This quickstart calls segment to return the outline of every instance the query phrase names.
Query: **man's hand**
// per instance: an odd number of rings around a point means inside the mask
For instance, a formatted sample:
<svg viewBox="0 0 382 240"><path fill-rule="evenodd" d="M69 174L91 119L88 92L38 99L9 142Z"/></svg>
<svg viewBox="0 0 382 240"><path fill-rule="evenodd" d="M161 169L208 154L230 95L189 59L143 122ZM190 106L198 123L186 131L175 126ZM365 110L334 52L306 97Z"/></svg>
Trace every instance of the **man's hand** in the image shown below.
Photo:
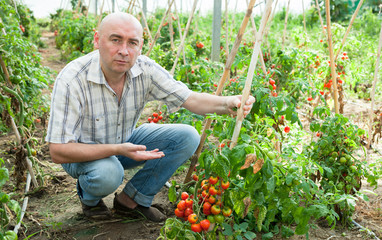
<svg viewBox="0 0 382 240"><path fill-rule="evenodd" d="M163 152L158 149L155 149L150 151L146 151L146 146L142 145L137 145L130 143L122 143L119 150L119 155L122 155L130 158L136 161L143 161L161 158L165 156Z"/></svg>
<svg viewBox="0 0 382 240"><path fill-rule="evenodd" d="M236 108L240 108L241 104L242 96L240 95L236 95L238 96L233 96L231 97L229 102L228 103L230 113L235 116L237 115L237 111L233 109ZM249 96L249 97L245 103L244 107L243 105L244 117L245 117L249 114L252 108L254 101L255 103L255 99L253 96Z"/></svg>

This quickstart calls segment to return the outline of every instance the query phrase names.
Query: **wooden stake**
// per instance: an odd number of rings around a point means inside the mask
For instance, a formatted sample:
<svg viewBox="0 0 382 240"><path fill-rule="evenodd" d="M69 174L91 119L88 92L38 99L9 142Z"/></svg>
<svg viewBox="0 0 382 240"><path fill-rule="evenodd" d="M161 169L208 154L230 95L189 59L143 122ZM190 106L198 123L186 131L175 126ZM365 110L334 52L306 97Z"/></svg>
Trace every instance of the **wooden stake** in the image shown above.
<svg viewBox="0 0 382 240"><path fill-rule="evenodd" d="M189 17L188 20L185 31L183 35L183 38L181 39L181 43L178 49L175 61L174 62L173 66L170 72L170 74L174 74L176 66L180 56L181 51L182 52L185 42L186 37L192 21L197 4L198 0L194 0L194 3Z"/></svg>
<svg viewBox="0 0 382 240"><path fill-rule="evenodd" d="M305 33L307 33L306 24L305 15L304 0L302 0L302 4L303 16L303 21L304 29Z"/></svg>
<svg viewBox="0 0 382 240"><path fill-rule="evenodd" d="M167 17L167 15L168 15L172 5L174 1L175 0L171 0L171 1L167 10L162 19L158 29L154 37L154 40L149 44L151 44L149 49L146 54L146 56L150 56L149 55L151 52L155 43L160 36L160 32L163 25Z"/></svg>
<svg viewBox="0 0 382 240"><path fill-rule="evenodd" d="M375 67L374 76L373 85L371 93L371 107L369 111L369 129L368 148L372 147L371 146L371 145L373 133L372 134L373 126L374 113L375 93L376 85L378 78L379 69L381 52L382 44L382 23L380 32L379 43L377 54L377 58Z"/></svg>
<svg viewBox="0 0 382 240"><path fill-rule="evenodd" d="M282 42L282 48L284 51L285 43L285 38L287 25L288 17L289 12L290 0L288 0L288 4L287 6L285 19L284 28Z"/></svg>
<svg viewBox="0 0 382 240"><path fill-rule="evenodd" d="M251 89L253 77L257 62L259 56L265 28L272 10L272 0L268 0L266 4L265 10L263 14L259 31L257 34L256 39L255 48L254 48L249 68L245 85L242 96L240 108L238 108L235 128L233 134L230 145L230 149L236 146L238 138L244 117L244 112L243 107L248 99Z"/></svg>
<svg viewBox="0 0 382 240"><path fill-rule="evenodd" d="M332 39L331 25L330 12L330 2L329 0L325 0L326 4L325 6L326 8L327 31L329 48L330 56L330 61L332 80L333 87L332 96L334 100L335 112L335 113L339 114L338 98L337 79L336 81L337 75L337 74L335 70L335 61L333 52Z"/></svg>
<svg viewBox="0 0 382 240"><path fill-rule="evenodd" d="M244 18L236 38L232 49L226 62L223 74L218 84L217 91L216 89L215 95L221 95L223 87L229 76L230 70L233 63L243 37L245 29L252 14L253 8L256 0L251 0L249 4ZM207 137L207 132L210 128L213 120L209 117L206 121L201 137L200 143L195 153L192 157L190 166L187 174L185 178L184 183L188 183L191 179L191 175L197 162L202 150L205 141Z"/></svg>
<svg viewBox="0 0 382 240"><path fill-rule="evenodd" d="M349 25L342 41L340 47L337 52L335 57L335 61L337 59L340 52L341 52L342 48L343 47L346 40L347 36L349 33L352 25L356 17L361 6L363 2L363 0L361 0L358 5L357 8L354 13L352 17Z"/></svg>
<svg viewBox="0 0 382 240"><path fill-rule="evenodd" d="M323 20L322 19L320 10L318 0L315 0L316 4L316 6L318 13L321 25L322 33L323 31L324 36L326 36L326 32L324 30Z"/></svg>
<svg viewBox="0 0 382 240"><path fill-rule="evenodd" d="M139 7L142 14L142 17L144 21L145 27L147 30L148 35L149 37L149 41L151 42L153 41L152 37L147 21L147 19L143 10L138 0L137 4L138 2L138 7Z"/></svg>

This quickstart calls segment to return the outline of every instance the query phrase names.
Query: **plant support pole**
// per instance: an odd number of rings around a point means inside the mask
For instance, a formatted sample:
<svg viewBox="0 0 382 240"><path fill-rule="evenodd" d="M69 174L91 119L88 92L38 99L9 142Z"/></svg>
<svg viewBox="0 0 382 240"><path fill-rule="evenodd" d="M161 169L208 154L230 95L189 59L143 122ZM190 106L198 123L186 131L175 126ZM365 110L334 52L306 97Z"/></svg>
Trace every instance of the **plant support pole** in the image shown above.
<svg viewBox="0 0 382 240"><path fill-rule="evenodd" d="M181 39L181 43L177 51L176 59L175 60L172 68L170 74L174 74L176 66L185 43L186 37L192 21L197 4L198 0L194 0L193 6L191 12L191 13L188 20L185 31L183 34L183 38Z"/></svg>
<svg viewBox="0 0 382 240"><path fill-rule="evenodd" d="M226 62L223 74L218 84L218 86L215 92L215 95L221 95L224 85L228 78L231 68L243 37L245 29L252 14L253 8L256 0L251 0L249 4L244 18L238 33L231 51ZM191 180L191 175L197 162L202 150L205 141L207 137L207 132L211 126L212 122L212 118L208 118L205 123L200 142L198 147L195 153L191 159L191 163L184 181L185 184Z"/></svg>
<svg viewBox="0 0 382 240"><path fill-rule="evenodd" d="M333 87L332 96L334 100L335 113L337 114L339 113L338 98L337 79L336 81L337 75L335 68L335 61L333 52L332 39L331 25L330 14L330 4L329 0L326 0L326 5L325 3L326 11L327 29L328 41L330 56L330 64L331 68L332 80Z"/></svg>
<svg viewBox="0 0 382 240"><path fill-rule="evenodd" d="M382 44L382 23L380 32L379 43L377 54L377 56L375 68L374 75L373 85L371 93L371 99L372 99L371 103L371 107L369 111L369 131L368 146L370 149L372 138L372 131L373 125L372 127L373 121L374 111L375 93L376 85L378 78L379 67L380 61L381 52Z"/></svg>
<svg viewBox="0 0 382 240"><path fill-rule="evenodd" d="M356 17L361 6L363 2L363 0L361 0L358 5L357 8L354 13L351 20L346 32L342 41L340 47L337 52L335 57L335 61L337 59L339 54L342 49L342 47L343 47L348 34L349 34L351 27Z"/></svg>
<svg viewBox="0 0 382 240"><path fill-rule="evenodd" d="M272 10L272 0L268 0L266 4L265 10L262 17L260 28L257 34L256 39L255 47L253 51L245 85L242 96L240 108L238 109L235 128L233 134L231 141L230 148L231 149L236 145L244 117L244 112L243 107L248 99L251 91L252 82L257 62L259 56L265 28L270 15Z"/></svg>

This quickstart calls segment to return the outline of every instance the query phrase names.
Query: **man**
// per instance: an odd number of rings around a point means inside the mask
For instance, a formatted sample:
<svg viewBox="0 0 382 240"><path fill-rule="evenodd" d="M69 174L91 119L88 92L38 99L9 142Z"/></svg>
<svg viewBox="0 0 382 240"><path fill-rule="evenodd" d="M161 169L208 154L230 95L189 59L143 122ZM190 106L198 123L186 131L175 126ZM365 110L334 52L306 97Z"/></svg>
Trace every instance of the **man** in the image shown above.
<svg viewBox="0 0 382 240"><path fill-rule="evenodd" d="M120 193L115 195L114 207L118 213L138 212L150 220L158 222L165 220L165 215L151 205L153 198L180 165L191 157L200 142L199 133L192 126L181 124L145 124L135 128L140 115L146 103L152 100L164 101L171 112L183 107L195 113L203 115L207 113L234 114L233 108L240 107L241 96L222 97L209 94L192 92L183 83L176 81L167 71L145 56L140 55L143 43L143 29L138 20L131 15L124 13L112 13L104 18L94 36L94 45L97 50L70 63L61 71L56 80L52 95L50 119L46 139L49 144L52 161L62 165L69 175L77 179L77 188L84 215L90 218L98 219L110 217L110 211L101 199L114 192L122 183L125 169L143 165L142 169L133 176ZM250 112L254 100L251 96L244 107L245 115Z"/></svg>

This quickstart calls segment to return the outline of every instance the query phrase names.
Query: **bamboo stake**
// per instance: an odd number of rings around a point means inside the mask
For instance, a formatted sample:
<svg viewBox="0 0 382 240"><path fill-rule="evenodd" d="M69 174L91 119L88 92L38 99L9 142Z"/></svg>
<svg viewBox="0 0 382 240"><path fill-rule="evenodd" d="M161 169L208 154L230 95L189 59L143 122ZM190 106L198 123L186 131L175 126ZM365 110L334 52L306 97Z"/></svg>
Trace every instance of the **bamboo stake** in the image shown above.
<svg viewBox="0 0 382 240"><path fill-rule="evenodd" d="M331 69L332 81L333 87L332 96L334 100L335 113L339 114L338 98L337 79L336 81L337 75L337 74L335 70L335 61L333 52L332 39L331 25L330 12L330 4L329 0L325 0L326 4L325 6L326 8L326 12L327 30L328 40L330 56L330 63Z"/></svg>
<svg viewBox="0 0 382 240"><path fill-rule="evenodd" d="M149 56L150 52L151 52L153 47L155 44L155 43L160 36L160 32L165 20L166 19L169 12L174 1L175 0L172 0L170 3L170 4L167 10L162 19L158 29L154 37L154 40L149 44L151 44L149 49L146 54L146 56Z"/></svg>
<svg viewBox="0 0 382 240"><path fill-rule="evenodd" d="M181 39L181 43L178 49L176 57L172 68L170 72L170 74L174 74L176 66L180 56L181 51L182 52L185 42L186 37L192 21L197 4L198 0L194 0L194 3L189 17L188 20L185 31L183 34L183 38Z"/></svg>
<svg viewBox="0 0 382 240"><path fill-rule="evenodd" d="M218 86L215 92L215 95L221 95L223 87L229 76L230 71L241 42L247 25L250 18L252 14L253 8L256 0L250 0L250 2L247 9L246 14L243 20L233 46L226 63L223 74L218 84ZM190 166L187 174L185 178L184 183L188 183L191 179L191 175L197 162L202 150L205 141L207 137L207 132L210 128L212 123L212 119L208 118L205 123L200 142L198 147L195 153L192 157Z"/></svg>
<svg viewBox="0 0 382 240"><path fill-rule="evenodd" d="M322 33L323 31L324 36L326 36L326 34L324 30L323 20L322 19L320 10L318 0L315 0L316 4L316 7L318 12L321 25Z"/></svg>
<svg viewBox="0 0 382 240"><path fill-rule="evenodd" d="M268 26L265 32L264 42L267 44L267 48L269 49L268 56L270 61L271 59L270 49L269 42L267 41L268 33L269 33L271 24L273 21L274 16L277 10L276 10L278 2L278 0L276 0L273 10L272 14L270 18Z"/></svg>
<svg viewBox="0 0 382 240"><path fill-rule="evenodd" d="M260 50L260 61L261 67L263 71L264 74L266 75L267 72L263 56L261 49ZM256 25L254 21L254 18L251 17L251 21L253 28L253 33L256 38L257 35L257 30ZM256 39L255 40L256 42Z"/></svg>
<svg viewBox="0 0 382 240"><path fill-rule="evenodd" d="M307 33L306 24L305 15L304 0L302 0L302 4L303 16L303 21L304 29L305 33Z"/></svg>
<svg viewBox="0 0 382 240"><path fill-rule="evenodd" d="M21 210L20 219L15 227L13 231L17 234L22 222L22 220L25 214L29 198L30 197L26 196L23 201L23 204ZM29 190L31 179L31 177L29 173L27 176L27 180L25 190L25 194L27 194Z"/></svg>
<svg viewBox="0 0 382 240"><path fill-rule="evenodd" d="M290 0L288 0L288 2L286 12L285 20L284 24L284 28L282 42L282 48L284 51L285 39L287 25L288 17L289 12Z"/></svg>
<svg viewBox="0 0 382 240"><path fill-rule="evenodd" d="M149 38L150 42L154 41L153 40L152 37L147 21L145 14L138 0L137 4L138 2L138 6L142 14L142 17L144 21L145 27L147 30L147 31Z"/></svg>
<svg viewBox="0 0 382 240"><path fill-rule="evenodd" d="M103 9L104 4L105 0L103 0L102 3L100 11L100 15L98 17L97 29L98 29L98 25L99 26L102 19Z"/></svg>
<svg viewBox="0 0 382 240"><path fill-rule="evenodd" d="M372 147L371 146L372 136L372 128L373 128L372 124L374 113L375 93L376 85L378 78L379 68L381 52L382 44L382 23L381 25L381 29L380 33L379 44L377 53L377 57L374 74L374 78L373 85L371 93L371 99L372 99L371 103L371 107L369 111L369 129L368 148Z"/></svg>
<svg viewBox="0 0 382 240"><path fill-rule="evenodd" d="M171 48L173 51L175 47L174 42L174 38L173 34L174 30L173 27L173 23L171 13L171 11L169 15L168 13L168 18L169 28L170 40ZM167 0L169 1L171 0Z"/></svg>
<svg viewBox="0 0 382 240"><path fill-rule="evenodd" d="M226 61L228 61L229 51L229 43L228 41L229 33L228 20L229 22L228 13L228 0L225 0L225 22L226 22L225 26L225 30L226 34L225 33L226 39L225 37L226 43L226 54L227 58Z"/></svg>
<svg viewBox="0 0 382 240"><path fill-rule="evenodd" d="M334 59L336 60L337 59L340 52L341 52L342 48L344 45L346 39L350 31L352 25L356 17L361 6L363 2L363 0L361 0L358 5L357 8L354 13L352 17L349 25L342 41L339 49L338 50Z"/></svg>
<svg viewBox="0 0 382 240"><path fill-rule="evenodd" d="M179 39L182 41L183 36L182 35L181 26L179 14L178 15L177 9L176 2L174 2L174 7L175 15L177 19L178 29L179 35ZM187 64L184 48L183 49L183 61L185 65Z"/></svg>
<svg viewBox="0 0 382 240"><path fill-rule="evenodd" d="M88 0L88 6L87 4L88 8L85 15L86 15L86 18L88 16L89 12L89 11L91 0Z"/></svg>
<svg viewBox="0 0 382 240"><path fill-rule="evenodd" d="M256 41L251 60L244 89L243 90L242 98L240 107L237 112L236 124L231 141L230 148L231 149L236 146L238 138L244 117L244 112L243 108L250 94L254 73L257 63L259 56L265 28L270 15L272 10L272 0L268 0L266 4L265 10L262 17L260 28L256 36Z"/></svg>

